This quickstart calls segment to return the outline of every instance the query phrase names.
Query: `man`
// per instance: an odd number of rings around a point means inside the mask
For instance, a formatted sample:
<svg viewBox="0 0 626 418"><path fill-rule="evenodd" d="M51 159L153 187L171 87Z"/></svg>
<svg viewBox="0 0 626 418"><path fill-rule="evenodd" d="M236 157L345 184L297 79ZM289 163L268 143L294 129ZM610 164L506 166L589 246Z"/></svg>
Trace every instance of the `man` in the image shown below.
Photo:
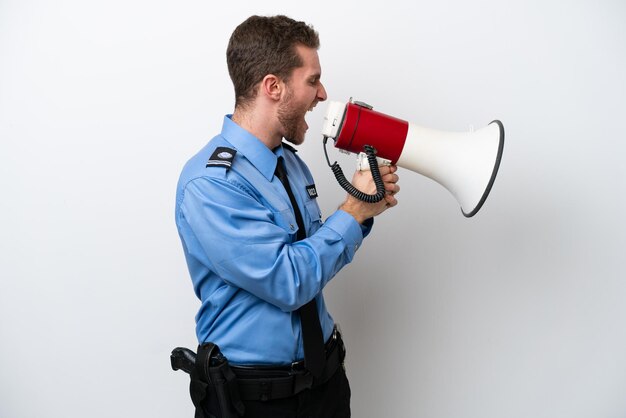
<svg viewBox="0 0 626 418"><path fill-rule="evenodd" d="M196 318L199 343L213 342L220 348L237 378L239 394L229 394L243 399L246 417L350 416L350 391L343 367L343 344L325 305L322 290L341 268L350 262L365 236L370 232L374 217L397 204L395 195L399 190L396 166L379 168L388 194L380 203L368 204L349 196L324 223L316 201L317 193L309 169L284 140L296 145L302 144L307 128L305 114L326 98L318 55L319 39L312 27L284 16L264 17L252 16L237 27L231 36L227 50L227 62L236 97L234 114L225 116L222 131L188 162L182 172L177 189L176 220L195 291L202 303ZM356 172L352 184L368 194L376 191L370 172ZM204 413L209 416L223 416L215 393L208 393ZM285 390L279 390L279 379L294 378Z"/></svg>

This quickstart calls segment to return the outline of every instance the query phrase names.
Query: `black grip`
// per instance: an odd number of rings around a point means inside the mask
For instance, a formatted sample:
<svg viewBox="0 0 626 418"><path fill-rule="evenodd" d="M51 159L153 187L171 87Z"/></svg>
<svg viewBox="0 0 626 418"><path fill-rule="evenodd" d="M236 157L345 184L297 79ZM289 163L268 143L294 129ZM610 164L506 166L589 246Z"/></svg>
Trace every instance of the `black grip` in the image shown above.
<svg viewBox="0 0 626 418"><path fill-rule="evenodd" d="M187 348L181 347L176 347L171 353L170 358L171 362L171 366L173 370L182 370L190 375L195 368L196 354L191 350Z"/></svg>

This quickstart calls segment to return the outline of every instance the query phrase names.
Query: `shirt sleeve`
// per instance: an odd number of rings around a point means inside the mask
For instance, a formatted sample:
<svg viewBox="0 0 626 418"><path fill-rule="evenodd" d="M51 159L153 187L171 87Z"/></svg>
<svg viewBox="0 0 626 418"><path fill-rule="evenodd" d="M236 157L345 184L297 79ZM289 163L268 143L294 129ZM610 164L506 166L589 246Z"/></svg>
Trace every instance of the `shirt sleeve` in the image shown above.
<svg viewBox="0 0 626 418"><path fill-rule="evenodd" d="M208 267L228 283L245 290L287 312L295 310L315 297L340 269L352 260L366 233L354 218L346 212L338 210L311 236L303 240L291 243L293 238L288 226L281 223L281 213L273 211L257 200L250 192L240 185L224 179L202 177L194 180L186 185L180 209L183 217L207 261Z"/></svg>

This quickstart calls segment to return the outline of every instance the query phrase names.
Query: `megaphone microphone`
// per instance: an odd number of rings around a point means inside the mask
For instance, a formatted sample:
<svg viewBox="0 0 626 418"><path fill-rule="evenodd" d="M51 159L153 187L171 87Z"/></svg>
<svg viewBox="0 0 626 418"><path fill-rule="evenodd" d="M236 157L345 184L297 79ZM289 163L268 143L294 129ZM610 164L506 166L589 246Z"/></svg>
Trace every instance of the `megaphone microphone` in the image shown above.
<svg viewBox="0 0 626 418"><path fill-rule="evenodd" d="M329 103L322 130L326 157L340 185L353 196L368 202L376 202L382 200L385 194L384 184L377 167L382 163L393 164L421 174L434 180L446 188L457 200L465 217L472 217L480 210L489 195L497 174L502 156L504 143L504 126L499 120L495 120L485 127L476 131L466 133L441 131L423 127L373 110L373 107L365 103L351 100L347 103L337 102ZM329 138L333 139L336 147L345 151L365 155L377 188L377 194L368 195L355 189L345 177L337 163L331 164L326 149L326 143Z"/></svg>

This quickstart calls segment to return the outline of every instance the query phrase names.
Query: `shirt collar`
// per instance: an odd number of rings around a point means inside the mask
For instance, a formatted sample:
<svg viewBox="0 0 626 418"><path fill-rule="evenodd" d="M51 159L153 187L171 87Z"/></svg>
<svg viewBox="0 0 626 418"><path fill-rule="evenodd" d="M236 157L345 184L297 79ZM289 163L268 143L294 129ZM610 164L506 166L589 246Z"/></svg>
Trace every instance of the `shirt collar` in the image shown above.
<svg viewBox="0 0 626 418"><path fill-rule="evenodd" d="M231 120L232 115L225 115L222 130L222 136L237 149L238 154L242 155L270 181L273 179L278 157L284 155L282 145L273 150L270 149L256 137L233 121Z"/></svg>

